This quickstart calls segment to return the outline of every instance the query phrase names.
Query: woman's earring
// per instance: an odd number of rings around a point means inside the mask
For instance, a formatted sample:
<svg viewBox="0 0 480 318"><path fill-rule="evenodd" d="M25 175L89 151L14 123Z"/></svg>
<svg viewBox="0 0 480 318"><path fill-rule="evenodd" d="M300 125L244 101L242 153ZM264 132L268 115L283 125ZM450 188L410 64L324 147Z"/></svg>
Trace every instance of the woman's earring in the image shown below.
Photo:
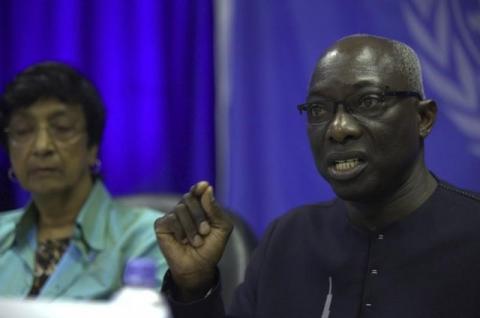
<svg viewBox="0 0 480 318"><path fill-rule="evenodd" d="M93 175L99 175L101 171L102 164L101 160L97 158L94 163L90 168Z"/></svg>
<svg viewBox="0 0 480 318"><path fill-rule="evenodd" d="M18 181L17 177L16 176L12 167L11 166L8 170L8 174L7 172L8 177L12 182L17 183Z"/></svg>

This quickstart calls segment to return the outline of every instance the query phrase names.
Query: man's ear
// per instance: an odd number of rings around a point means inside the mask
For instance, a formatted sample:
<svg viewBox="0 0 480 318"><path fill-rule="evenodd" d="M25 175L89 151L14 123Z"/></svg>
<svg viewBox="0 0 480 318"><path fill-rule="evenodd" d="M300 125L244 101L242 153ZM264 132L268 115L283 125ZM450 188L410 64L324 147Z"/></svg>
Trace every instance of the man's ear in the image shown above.
<svg viewBox="0 0 480 318"><path fill-rule="evenodd" d="M419 122L419 134L421 138L426 138L429 134L435 122L437 113L437 106L435 101L431 100L421 100L418 104L418 112L420 121Z"/></svg>

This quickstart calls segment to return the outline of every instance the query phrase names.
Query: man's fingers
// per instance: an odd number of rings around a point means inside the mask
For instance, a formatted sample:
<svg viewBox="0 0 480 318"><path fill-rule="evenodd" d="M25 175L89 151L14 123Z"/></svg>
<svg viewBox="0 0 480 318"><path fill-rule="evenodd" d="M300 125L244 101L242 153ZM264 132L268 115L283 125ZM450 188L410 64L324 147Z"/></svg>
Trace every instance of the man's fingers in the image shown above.
<svg viewBox="0 0 480 318"><path fill-rule="evenodd" d="M197 225L193 219L192 214L184 200L184 203L178 204L174 211L175 211L175 215L188 240L193 246L197 247L203 244L203 240L197 228Z"/></svg>
<svg viewBox="0 0 480 318"><path fill-rule="evenodd" d="M213 189L210 185L208 187L201 197L201 204L203 208L206 212L208 218L213 222L219 221L224 219L224 216L221 208L218 204L214 197L213 193Z"/></svg>
<svg viewBox="0 0 480 318"><path fill-rule="evenodd" d="M175 214L170 212L169 214L157 219L154 224L155 231L157 235L157 237L161 235L173 235L176 241L180 243L186 238L185 232L183 230Z"/></svg>
<svg viewBox="0 0 480 318"><path fill-rule="evenodd" d="M169 214L156 220L154 226L158 245L166 259L167 262L170 268L177 268L181 265L182 257L191 247L174 213ZM186 243L181 242L185 239ZM184 239L181 239L183 235Z"/></svg>
<svg viewBox="0 0 480 318"><path fill-rule="evenodd" d="M197 231L202 235L207 235L210 231L210 226L209 226L205 212L200 203L199 200L190 193L187 193L183 198L183 202L185 203L189 210L197 228Z"/></svg>
<svg viewBox="0 0 480 318"><path fill-rule="evenodd" d="M206 191L209 186L209 183L206 181L200 181L191 187L190 192L193 196L200 197Z"/></svg>
<svg viewBox="0 0 480 318"><path fill-rule="evenodd" d="M212 229L212 225L217 226L228 230L230 223L225 220L225 216L221 208L214 198L213 189L206 181L201 181L194 185L187 194L185 194L180 202L171 213L175 215L178 226L172 222L171 230L179 241L185 244L189 242L195 247L201 246L204 242L203 236L208 235Z"/></svg>

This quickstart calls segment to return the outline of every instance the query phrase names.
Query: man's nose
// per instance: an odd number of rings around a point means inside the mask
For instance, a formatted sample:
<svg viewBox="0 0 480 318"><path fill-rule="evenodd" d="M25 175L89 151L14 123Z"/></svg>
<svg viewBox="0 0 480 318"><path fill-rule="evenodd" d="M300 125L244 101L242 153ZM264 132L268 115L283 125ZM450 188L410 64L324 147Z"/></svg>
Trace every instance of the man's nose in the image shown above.
<svg viewBox="0 0 480 318"><path fill-rule="evenodd" d="M330 123L327 130L327 135L329 139L334 141L338 143L344 143L351 139L356 139L361 136L361 128L357 120L349 113L345 111L344 105L340 104L338 107L333 119Z"/></svg>
<svg viewBox="0 0 480 318"><path fill-rule="evenodd" d="M38 155L42 155L47 154L53 151L53 141L47 128L45 127L39 127L34 137L33 144L33 149L34 153Z"/></svg>

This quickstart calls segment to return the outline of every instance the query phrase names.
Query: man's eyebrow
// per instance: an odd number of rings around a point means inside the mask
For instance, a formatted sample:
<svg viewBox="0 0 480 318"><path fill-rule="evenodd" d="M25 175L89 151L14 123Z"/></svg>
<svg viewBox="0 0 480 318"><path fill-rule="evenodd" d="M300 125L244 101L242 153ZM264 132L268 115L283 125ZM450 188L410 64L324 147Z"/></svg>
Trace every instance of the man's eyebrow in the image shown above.
<svg viewBox="0 0 480 318"><path fill-rule="evenodd" d="M375 81L369 80L362 80L353 84L352 86L357 89L359 88L370 87L378 87L379 85L379 83Z"/></svg>
<svg viewBox="0 0 480 318"><path fill-rule="evenodd" d="M332 99L328 97L317 92L309 92L306 97L306 101L309 102L314 102L316 100L330 100Z"/></svg>

